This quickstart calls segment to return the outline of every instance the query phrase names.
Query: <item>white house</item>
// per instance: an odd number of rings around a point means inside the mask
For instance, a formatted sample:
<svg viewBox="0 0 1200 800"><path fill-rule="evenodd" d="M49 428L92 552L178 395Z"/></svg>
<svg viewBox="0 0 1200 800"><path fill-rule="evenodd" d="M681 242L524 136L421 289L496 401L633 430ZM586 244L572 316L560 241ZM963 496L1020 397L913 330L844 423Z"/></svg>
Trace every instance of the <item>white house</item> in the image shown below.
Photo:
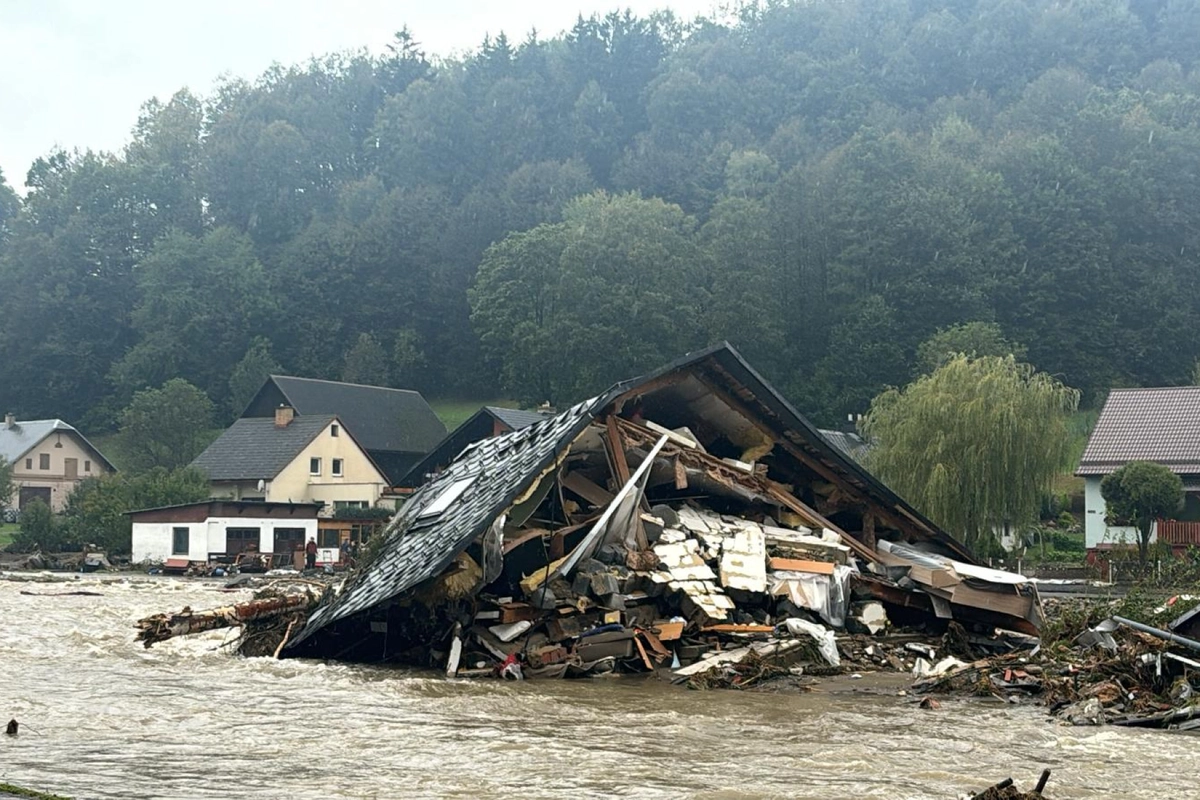
<svg viewBox="0 0 1200 800"><path fill-rule="evenodd" d="M138 562L164 563L170 560L208 562L212 556L234 556L249 549L276 555L281 563L293 563L294 553L317 539L317 515L321 505L312 503L282 503L215 499L208 501L128 512L132 521L132 561Z"/></svg>
<svg viewBox="0 0 1200 800"><path fill-rule="evenodd" d="M1085 480L1085 526L1086 546L1090 554L1117 546L1137 544L1138 534L1134 527L1109 525L1106 520L1106 505L1101 493L1102 478L1130 461L1147 461L1162 464L1181 476L1185 491L1185 504L1170 520L1157 520L1152 531L1152 542L1161 539L1177 549L1200 545L1200 386L1111 390L1089 439L1076 474Z"/></svg>

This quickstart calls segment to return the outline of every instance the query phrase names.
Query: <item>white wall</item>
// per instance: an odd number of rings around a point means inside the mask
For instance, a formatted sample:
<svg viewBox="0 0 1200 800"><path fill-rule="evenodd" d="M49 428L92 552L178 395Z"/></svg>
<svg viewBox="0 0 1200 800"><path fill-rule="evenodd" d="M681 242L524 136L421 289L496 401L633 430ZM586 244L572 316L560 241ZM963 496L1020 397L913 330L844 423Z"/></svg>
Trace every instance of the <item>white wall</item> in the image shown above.
<svg viewBox="0 0 1200 800"><path fill-rule="evenodd" d="M1090 476L1085 478L1085 541L1087 549L1093 549L1101 546L1118 545L1122 544L1136 546L1138 542L1138 530L1132 526L1110 526L1105 523L1106 505L1100 490L1101 476ZM1151 542L1156 541L1156 529L1151 530Z"/></svg>
<svg viewBox="0 0 1200 800"><path fill-rule="evenodd" d="M172 554L174 527L188 527L190 531L187 559L193 561L207 561L210 553L224 553L226 549L226 529L231 528L249 528L258 527L260 531L260 552L274 553L274 532L276 528L303 528L305 542L317 540L317 519L234 517L213 517L203 522L158 522L148 523L134 522L132 528L132 559L135 563L144 562L162 562L169 558L184 558L185 556Z"/></svg>

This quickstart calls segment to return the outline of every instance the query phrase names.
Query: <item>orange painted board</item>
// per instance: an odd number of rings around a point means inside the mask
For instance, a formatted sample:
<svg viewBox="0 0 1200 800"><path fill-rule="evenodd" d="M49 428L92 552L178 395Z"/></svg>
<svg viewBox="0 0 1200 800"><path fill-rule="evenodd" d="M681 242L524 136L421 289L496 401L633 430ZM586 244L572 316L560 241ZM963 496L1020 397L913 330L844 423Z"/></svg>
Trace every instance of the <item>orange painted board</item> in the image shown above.
<svg viewBox="0 0 1200 800"><path fill-rule="evenodd" d="M833 563L808 560L773 557L769 559L769 568L774 571L797 571L817 574L832 575L835 567Z"/></svg>

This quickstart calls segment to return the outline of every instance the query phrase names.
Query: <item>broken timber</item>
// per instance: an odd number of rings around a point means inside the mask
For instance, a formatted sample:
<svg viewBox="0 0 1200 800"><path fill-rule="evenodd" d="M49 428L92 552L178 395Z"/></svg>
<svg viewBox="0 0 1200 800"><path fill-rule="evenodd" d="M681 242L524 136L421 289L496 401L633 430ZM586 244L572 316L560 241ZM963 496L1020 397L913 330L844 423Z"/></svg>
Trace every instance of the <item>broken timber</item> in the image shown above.
<svg viewBox="0 0 1200 800"><path fill-rule="evenodd" d="M136 638L148 648L154 644L179 636L185 636L212 630L239 626L252 621L260 621L308 606L314 599L309 595L288 595L249 601L244 603L194 613L189 606L178 612L159 614L140 620L137 624L139 632Z"/></svg>

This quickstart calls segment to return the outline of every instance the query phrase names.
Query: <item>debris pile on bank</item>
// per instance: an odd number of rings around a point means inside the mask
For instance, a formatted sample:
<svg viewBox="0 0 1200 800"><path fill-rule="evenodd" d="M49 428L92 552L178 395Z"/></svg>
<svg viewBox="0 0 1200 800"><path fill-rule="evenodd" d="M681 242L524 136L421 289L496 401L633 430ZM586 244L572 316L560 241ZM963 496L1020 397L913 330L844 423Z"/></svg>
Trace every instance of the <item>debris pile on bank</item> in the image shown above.
<svg viewBox="0 0 1200 800"><path fill-rule="evenodd" d="M1112 725L1200 731L1200 642L1193 638L1200 630L1200 605L1195 606L1162 629L1117 615L1082 632L1069 643L1060 643L1028 652L978 660L920 679L912 688L919 693L951 692L1016 699L1023 697L1035 698L1063 721L1078 725Z"/></svg>
<svg viewBox="0 0 1200 800"><path fill-rule="evenodd" d="M760 684L768 674L803 663L811 674L849 666L927 671L946 631L984 653L1011 651L1012 643L995 637L996 627L1036 635L1043 614L1034 584L1020 576L979 567L965 548L910 507L823 437L750 368L733 349L725 345L700 353L523 429L474 443L408 500L388 527L377 556L338 588L326 591L302 625L293 625L281 655L433 666L455 676L550 677L671 670L675 680L696 686ZM931 644L925 658L887 637L908 631ZM258 615L246 627L281 626ZM854 637L883 637L877 648Z"/></svg>

